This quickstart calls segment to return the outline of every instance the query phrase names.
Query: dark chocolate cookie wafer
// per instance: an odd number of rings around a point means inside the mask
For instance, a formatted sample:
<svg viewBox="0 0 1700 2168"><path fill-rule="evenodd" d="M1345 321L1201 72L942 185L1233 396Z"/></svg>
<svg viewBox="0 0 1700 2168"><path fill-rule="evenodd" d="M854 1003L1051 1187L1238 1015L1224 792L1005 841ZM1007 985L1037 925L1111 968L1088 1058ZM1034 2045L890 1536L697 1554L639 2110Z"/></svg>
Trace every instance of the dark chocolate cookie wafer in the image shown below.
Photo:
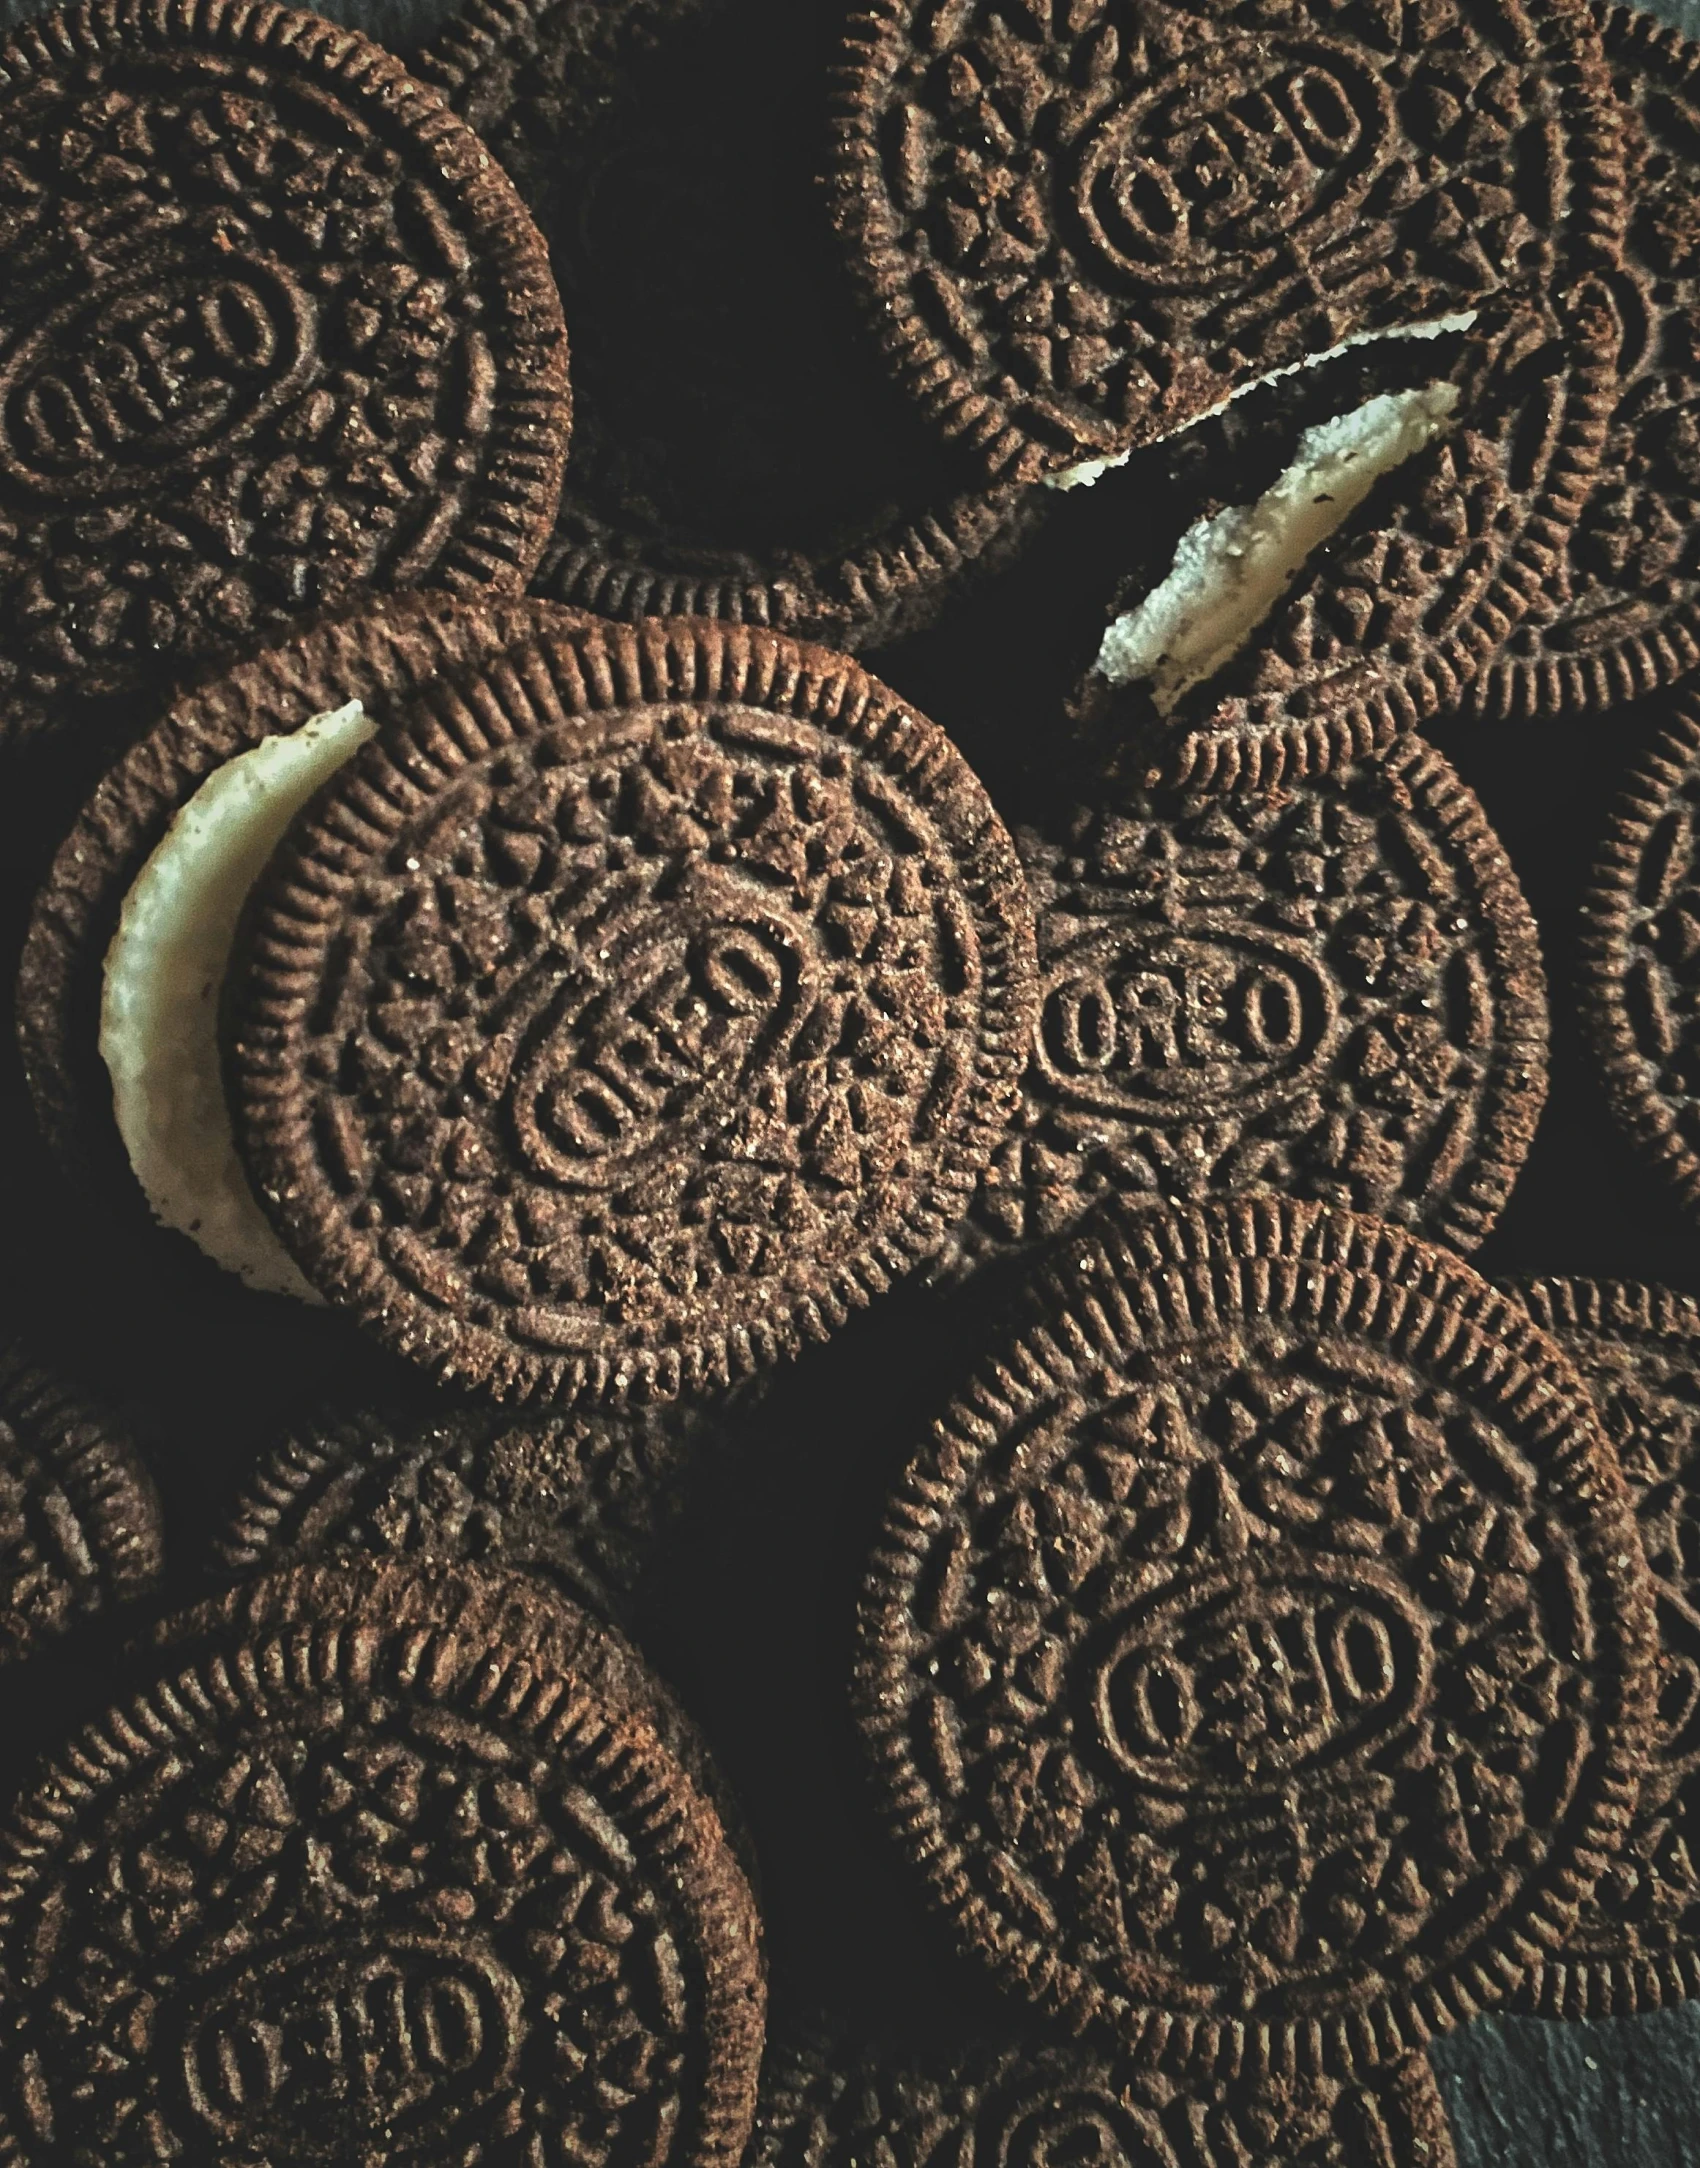
<svg viewBox="0 0 1700 2168"><path fill-rule="evenodd" d="M0 1666L30 1655L42 1641L151 1588L162 1570L162 1529L158 1496L126 1426L113 1411L96 1406L43 1369L17 1344L0 1340Z"/></svg>
<svg viewBox="0 0 1700 2168"><path fill-rule="evenodd" d="M1657 1713L1637 1810L1623 1849L1611 1862L1558 1952L1546 1958L1520 1991L1519 2000L1548 2015L1570 2018L1616 2017L1700 1995L1700 1304L1666 1289L1614 1282L1546 1278L1517 1284L1514 1290L1537 1321L1566 1351L1588 1386L1625 1470L1654 1584L1659 1635Z"/></svg>
<svg viewBox="0 0 1700 2168"><path fill-rule="evenodd" d="M413 715L362 749L289 833L258 888L245 966L233 979L229 1066L238 1133L255 1190L308 1277L385 1343L448 1379L512 1398L642 1400L729 1382L817 1337L943 1242L1013 1110L1033 1003L1031 914L1016 852L978 781L942 733L847 660L752 628L665 622L565 632L421 694Z"/></svg>
<svg viewBox="0 0 1700 2168"><path fill-rule="evenodd" d="M172 2158L319 2163L519 2160L559 2168L581 2160L733 2168L753 2111L764 2002L754 1907L712 1803L664 1737L668 1727L634 1652L537 1584L441 1565L304 1571L260 1582L187 1620L136 1697L74 1736L20 1800L0 1836L0 2007L6 2017L0 2146L21 2168L86 2150L121 2168Z"/></svg>
<svg viewBox="0 0 1700 2168"><path fill-rule="evenodd" d="M81 695L118 693L278 630L291 617L371 588L524 586L555 512L569 416L565 333L542 242L511 187L471 132L370 40L309 15L218 0L100 0L20 28L0 50L0 738L36 729Z"/></svg>
<svg viewBox="0 0 1700 2168"><path fill-rule="evenodd" d="M1318 0L1267 11L1247 4L1178 9L1159 0L872 0L851 20L836 99L835 214L889 364L944 435L970 448L987 474L1031 476L1109 457L1183 427L1256 379L1364 335L1466 311L1500 288L1553 289L1612 255L1621 229L1624 183L1615 116L1591 18L1560 0L1509 13L1482 0L1403 0L1348 15Z"/></svg>
<svg viewBox="0 0 1700 2168"><path fill-rule="evenodd" d="M964 570L1003 559L1039 518L1042 502L1011 484L976 488L889 381L844 289L816 179L824 156L824 88L837 20L834 8L800 0L473 0L415 63L493 148L545 231L574 339L575 441L554 538L537 579L538 590L616 618L692 614L775 626L843 648L869 647L924 622Z"/></svg>
<svg viewBox="0 0 1700 2168"><path fill-rule="evenodd" d="M669 1408L590 1418L538 1415L518 1421L483 1407L434 1409L431 1413L331 1413L298 1426L270 1450L248 1482L217 1546L223 1568L240 1576L358 1552L400 1556L421 1552L543 1573L605 1617L621 1610L657 1541L682 1504L695 1443L678 1410Z"/></svg>
<svg viewBox="0 0 1700 2168"><path fill-rule="evenodd" d="M1700 704L1689 694L1676 702L1667 725L1637 766L1614 810L1585 895L1578 970L1584 1026L1612 1111L1642 1155L1663 1174L1688 1212L1700 1208L1700 804Z"/></svg>
<svg viewBox="0 0 1700 2168"><path fill-rule="evenodd" d="M1046 1239L1071 1226L1104 1192L1184 1200L1260 1187L1364 1210L1469 1250L1492 1228L1528 1151L1546 1091L1547 1016L1536 928L1508 861L1474 797L1434 748L1407 739L1386 754L1270 796L1141 794L1078 809L1047 836L1018 830L1038 927L1041 1011L1017 1126L988 1167L947 1261L960 1269L987 1252Z"/></svg>
<svg viewBox="0 0 1700 2168"><path fill-rule="evenodd" d="M1592 487L1616 397L1618 355L1625 336L1618 290L1610 280L1591 279L1557 302L1483 305L1475 330L1439 375L1457 394L1444 433L1382 476L1356 510L1310 554L1258 623L1227 653L1127 675L1125 616L1110 632L1074 703L1086 727L1129 780L1210 789L1262 789L1366 755L1455 705L1560 567L1563 551ZM1136 609L1145 596L1143 577L1124 605Z"/></svg>
<svg viewBox="0 0 1700 2168"><path fill-rule="evenodd" d="M381 723L442 670L465 666L572 619L549 604L520 598L457 599L439 593L389 597L319 621L175 698L162 717L101 782L61 846L32 910L17 981L16 1016L24 1073L42 1136L65 1178L99 1200L105 1217L143 1235L154 1226L114 1121L110 1080L99 1050L103 966L128 893L179 813L215 770L276 734L298 730L311 717L357 699Z"/></svg>
<svg viewBox="0 0 1700 2168"><path fill-rule="evenodd" d="M854 2047L823 2025L815 2033L769 2041L748 2168L860 2168L868 2161L949 2160L955 2168L1455 2168L1456 2156L1439 2089L1424 2057L1414 2056L1361 2080L1300 2079L1262 2089L1181 2082L1086 2045L971 2050L923 2059L878 2046Z"/></svg>
<svg viewBox="0 0 1700 2168"><path fill-rule="evenodd" d="M1629 202L1623 265L1613 278L1626 331L1622 386L1591 495L1554 568L1500 654L1468 689L1467 711L1486 717L1528 717L1608 708L1682 678L1700 662L1700 46L1637 7L1602 10L1603 41L1624 123Z"/></svg>
<svg viewBox="0 0 1700 2168"><path fill-rule="evenodd" d="M894 1492L863 1599L854 1698L884 1813L966 1950L1049 2012L1115 2034L1138 2060L1230 2078L1352 2072L1393 2062L1508 1994L1526 1968L1554 1949L1629 1826L1652 1711L1654 1626L1649 1580L1617 1463L1578 1376L1524 1313L1453 1257L1365 1217L1252 1198L1183 1214L1104 1215L1037 1284L1031 1307L942 1419Z"/></svg>

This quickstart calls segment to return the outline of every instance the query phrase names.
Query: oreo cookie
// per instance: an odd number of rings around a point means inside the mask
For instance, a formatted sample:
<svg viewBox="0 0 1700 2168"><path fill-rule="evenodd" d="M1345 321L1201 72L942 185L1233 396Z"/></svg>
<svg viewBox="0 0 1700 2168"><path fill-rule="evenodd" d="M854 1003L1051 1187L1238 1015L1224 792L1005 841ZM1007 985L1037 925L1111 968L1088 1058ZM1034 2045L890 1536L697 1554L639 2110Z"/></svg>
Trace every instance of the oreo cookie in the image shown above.
<svg viewBox="0 0 1700 2168"><path fill-rule="evenodd" d="M154 1588L163 1570L162 1521L157 1492L127 1425L113 1410L97 1406L37 1363L29 1352L13 1341L0 1341L0 1667L29 1657L45 1642Z"/></svg>
<svg viewBox="0 0 1700 2168"><path fill-rule="evenodd" d="M124 695L283 629L290 619L372 588L520 589L535 565L554 516L570 415L564 328L543 245L518 199L476 138L380 48L351 31L268 4L234 9L217 0L100 0L17 29L0 51L0 605L0 736L11 740L65 718L92 695Z"/></svg>
<svg viewBox="0 0 1700 2168"><path fill-rule="evenodd" d="M419 1553L539 1573L603 1617L621 1613L663 1530L678 1517L699 1439L674 1408L598 1418L535 1416L520 1422L483 1407L450 1406L421 1411L323 1412L271 1446L247 1481L216 1546L222 1569L240 1578L318 1559L369 1553L405 1559Z"/></svg>
<svg viewBox="0 0 1700 2168"><path fill-rule="evenodd" d="M1495 719L1603 710L1679 680L1700 663L1700 149L1700 46L1636 7L1601 10L1602 38L1623 118L1630 207L1622 266L1611 279L1625 327L1623 383L1591 494L1562 554L1503 650L1469 688L1463 704L1469 713Z"/></svg>
<svg viewBox="0 0 1700 2168"><path fill-rule="evenodd" d="M22 2165L93 2146L117 2166L193 2151L206 2157L375 2162L574 2153L734 2168L754 2110L764 1991L754 1905L711 1800L668 1739L673 1722L633 1651L537 1584L440 1564L307 1570L258 1582L177 1624L135 1696L71 1738L21 1796L0 1834L0 1982L10 2079L0 2103L0 2145Z"/></svg>
<svg viewBox="0 0 1700 2168"><path fill-rule="evenodd" d="M1454 706L1562 567L1563 552L1596 476L1617 393L1618 356L1625 336L1618 293L1598 277L1553 300L1483 304L1473 333L1438 367L1433 385L1412 387L1387 408L1385 394L1301 438L1288 474L1260 501L1214 523L1220 548L1199 547L1199 530L1177 539L1173 566L1138 563L1072 704L1088 745L1131 784L1266 791L1374 752ZM1398 459L1344 521L1259 588L1246 580L1245 556L1279 558L1282 534L1314 526L1316 502L1346 493L1352 422L1371 430L1392 420ZM1324 472L1306 476L1321 446Z"/></svg>
<svg viewBox="0 0 1700 2168"><path fill-rule="evenodd" d="M1076 2028L1095 2022L1140 2063L1252 2082L1386 2067L1498 2001L1557 1946L1630 1825L1652 1717L1655 1641L1650 1583L1617 1462L1579 1379L1552 1342L1459 1260L1374 1221L1272 1198L1172 1214L1107 1215L1070 1243L912 1461L891 1496L861 1602L854 1703L882 1813L963 1947L1015 1991Z"/></svg>
<svg viewBox="0 0 1700 2168"><path fill-rule="evenodd" d="M1041 517L1042 503L1013 485L974 486L889 384L838 275L818 186L834 10L777 0L472 0L414 63L492 147L544 229L574 337L575 441L555 531L536 590L615 618L692 614L776 627L847 650L875 646L926 622L963 575L1005 560Z"/></svg>
<svg viewBox="0 0 1700 2168"><path fill-rule="evenodd" d="M1532 1141L1546 1090L1547 1014L1537 931L1512 869L1474 797L1433 747L1404 739L1385 755L1269 795L1124 794L1077 808L1048 832L1017 831L1038 927L1040 1014L1017 1123L987 1169L946 1256L951 1270L1064 1233L1104 1194L1180 1202L1256 1188L1362 1209L1467 1251L1482 1241L1497 1219Z"/></svg>
<svg viewBox="0 0 1700 2168"><path fill-rule="evenodd" d="M319 621L177 696L154 727L125 754L94 791L52 862L26 927L16 991L16 1022L24 1074L38 1127L63 1184L93 1206L103 1252L116 1241L127 1255L143 1244L156 1272L163 1255L155 1206L141 1187L115 1113L113 1079L101 1049L106 966L129 898L176 823L210 780L268 741L299 731L313 718L357 702L370 722L384 721L432 678L570 619L549 604L527 600L459 600L439 593L389 597ZM49 1218L63 1216L57 1197L43 1207ZM179 1265L191 1266L186 1245L180 1245Z"/></svg>
<svg viewBox="0 0 1700 2168"><path fill-rule="evenodd" d="M1583 1023L1610 1109L1643 1158L1659 1171L1690 1214L1700 1205L1700 866L1696 852L1696 805L1700 798L1700 711L1689 696L1679 699L1616 803L1584 897L1578 972Z"/></svg>
<svg viewBox="0 0 1700 2168"><path fill-rule="evenodd" d="M1693 1863L1700 1852L1700 1513L1700 1304L1659 1287L1570 1279L1517 1282L1515 1292L1538 1323L1563 1348L1584 1379L1623 1464L1654 1583L1658 1621L1657 1712L1637 1810L1622 1851L1612 1860L1559 1950L1547 1956L1520 1991L1519 2001L1547 2016L1578 2019L1618 2016L1662 2006L1700 1994L1700 1886Z"/></svg>
<svg viewBox="0 0 1700 2168"><path fill-rule="evenodd" d="M1534 296L1611 259L1621 232L1624 185L1616 122L1593 22L1581 8L1546 3L1513 16L1473 0L1342 15L1302 0L1273 21L1251 6L1179 11L1156 0L946 0L874 0L851 20L835 100L834 214L888 364L939 430L995 477L1085 472L1189 424L1259 378L1365 336L1464 314L1501 289Z"/></svg>
<svg viewBox="0 0 1700 2168"><path fill-rule="evenodd" d="M436 1374L512 1400L639 1402L728 1384L822 1335L943 1242L1013 1110L1033 1003L1031 918L1018 859L981 786L943 734L845 659L749 629L690 621L564 631L422 692L412 715L360 750L286 836L264 874L229 994L228 1074L239 1140L254 1190L310 1282L385 1344Z"/></svg>
<svg viewBox="0 0 1700 2168"><path fill-rule="evenodd" d="M980 2047L922 2058L880 2045L856 2046L823 2025L769 2042L749 2168L858 2168L867 2160L947 2157L960 2168L1058 2168L1087 2161L1095 2168L1361 2168L1455 2168L1457 2157L1436 2083L1424 2057L1410 2057L1387 2072L1356 2081L1318 2079L1259 2090L1178 2083L1092 2046Z"/></svg>

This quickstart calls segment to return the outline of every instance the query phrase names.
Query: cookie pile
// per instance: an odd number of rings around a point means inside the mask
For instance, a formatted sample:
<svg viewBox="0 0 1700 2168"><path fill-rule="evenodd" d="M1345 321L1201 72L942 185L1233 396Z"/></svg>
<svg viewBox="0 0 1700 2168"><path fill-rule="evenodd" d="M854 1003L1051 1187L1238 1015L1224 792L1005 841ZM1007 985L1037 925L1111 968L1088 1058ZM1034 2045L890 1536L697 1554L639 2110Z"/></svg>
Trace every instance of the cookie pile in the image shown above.
<svg viewBox="0 0 1700 2168"><path fill-rule="evenodd" d="M1634 1270L1693 1274L1671 1232L1700 1187L1700 301L1700 51L1632 12L1466 0L476 0L412 54L262 0L90 0L0 45L0 883L16 1053L0 1082L0 1185L11 1254L0 1355L0 2161L350 2168L852 2168L870 2158L1041 2168L1444 2168L1456 2155L1428 2047L1486 2011L1617 2016L1700 1995L1700 1308L1556 1238L1576 1157L1611 1170ZM1538 834L1561 746L1594 862Z"/></svg>

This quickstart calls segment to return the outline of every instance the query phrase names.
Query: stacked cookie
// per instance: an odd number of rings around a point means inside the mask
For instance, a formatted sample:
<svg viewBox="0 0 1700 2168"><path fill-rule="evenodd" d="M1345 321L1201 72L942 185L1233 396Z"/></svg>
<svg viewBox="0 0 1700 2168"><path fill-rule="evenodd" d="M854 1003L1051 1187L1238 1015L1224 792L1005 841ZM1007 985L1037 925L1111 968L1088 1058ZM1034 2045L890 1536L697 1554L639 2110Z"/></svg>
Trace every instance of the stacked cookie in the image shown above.
<svg viewBox="0 0 1700 2168"><path fill-rule="evenodd" d="M350 29L226 0L108 0L30 24L0 50L0 735L16 1063L0 1100L13 1271L0 1345L0 1712L18 1745L0 1821L0 2153L5 2159L722 2164L802 2155L1445 2168L1453 2142L1427 2048L1487 2010L1619 2014L1695 1993L1700 1912L1686 1820L1700 1707L1700 1562L1687 1495L1700 1313L1668 1289L1536 1275L1580 1260L1495 1226L1543 1186L1542 1108L1574 1057L1549 1024L1541 923L1462 765L1506 722L1621 712L1634 768L1589 889L1577 979L1606 1109L1693 1202L1696 717L1666 691L1690 671L1700 100L1690 48L1630 15L1433 0L1358 9L1136 0L879 0L859 14L769 0L476 0L406 65ZM778 1467L819 1471L800 1515L768 1495Z"/></svg>

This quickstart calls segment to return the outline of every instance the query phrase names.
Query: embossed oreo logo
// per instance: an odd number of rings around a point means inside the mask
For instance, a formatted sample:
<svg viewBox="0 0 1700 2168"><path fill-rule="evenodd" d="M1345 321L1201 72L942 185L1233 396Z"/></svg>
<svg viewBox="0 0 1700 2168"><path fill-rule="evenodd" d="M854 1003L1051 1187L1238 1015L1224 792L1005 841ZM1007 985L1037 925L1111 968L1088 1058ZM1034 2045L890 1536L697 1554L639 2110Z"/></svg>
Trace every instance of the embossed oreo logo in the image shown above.
<svg viewBox="0 0 1700 2168"><path fill-rule="evenodd" d="M1388 93L1377 75L1346 47L1322 43L1294 48L1272 41L1246 41L1201 55L1201 73L1179 91L1158 83L1106 117L1087 144L1078 172L1076 204L1094 253L1109 267L1149 283L1182 288L1203 285L1240 270L1245 259L1325 214L1350 209L1386 156L1393 114Z"/></svg>
<svg viewBox="0 0 1700 2168"><path fill-rule="evenodd" d="M1142 928L1077 942L1050 970L1044 991L1037 1050L1040 1068L1060 1097L1104 1111L1160 1122L1227 1109L1248 1113L1275 1096L1317 1059L1334 1030L1335 1004L1329 985L1299 945L1253 930L1201 939Z"/></svg>
<svg viewBox="0 0 1700 2168"><path fill-rule="evenodd" d="M516 1074L509 1098L513 1128L526 1161L537 1174L574 1187L607 1187L626 1179L641 1159L734 1088L751 1063L773 1049L799 1015L809 971L805 940L769 914L739 912L729 898L722 918L699 911L646 919L616 934L592 968L568 981L556 996L542 1037Z"/></svg>
<svg viewBox="0 0 1700 2168"><path fill-rule="evenodd" d="M311 304L280 267L233 252L223 264L139 282L109 281L63 305L30 332L0 366L0 466L15 482L53 498L95 498L127 488L163 467L199 464L234 442L299 383L313 352Z"/></svg>
<svg viewBox="0 0 1700 2168"><path fill-rule="evenodd" d="M182 2063L189 2100L198 2116L222 2138L283 2157L321 2151L327 2116L406 2139L445 2132L510 2082L520 2043L520 1996L517 1982L494 1958L469 1946L420 1942L351 1949L345 1944L310 1946L254 1963L191 2014L183 2036Z"/></svg>
<svg viewBox="0 0 1700 2168"><path fill-rule="evenodd" d="M1398 1581L1368 1561L1277 1555L1250 1562L1243 1574L1207 1576L1157 1595L1127 1620L1093 1682L1097 1729L1108 1752L1144 1786L1160 1791L1264 1789L1332 1762L1364 1760L1408 1726L1427 1696L1432 1657L1425 1620Z"/></svg>
<svg viewBox="0 0 1700 2168"><path fill-rule="evenodd" d="M1107 2093L1068 2089L1041 2100L998 2104L993 2113L990 2148L976 2147L977 2154L1000 2168L1178 2168L1177 2158L1153 2112Z"/></svg>

